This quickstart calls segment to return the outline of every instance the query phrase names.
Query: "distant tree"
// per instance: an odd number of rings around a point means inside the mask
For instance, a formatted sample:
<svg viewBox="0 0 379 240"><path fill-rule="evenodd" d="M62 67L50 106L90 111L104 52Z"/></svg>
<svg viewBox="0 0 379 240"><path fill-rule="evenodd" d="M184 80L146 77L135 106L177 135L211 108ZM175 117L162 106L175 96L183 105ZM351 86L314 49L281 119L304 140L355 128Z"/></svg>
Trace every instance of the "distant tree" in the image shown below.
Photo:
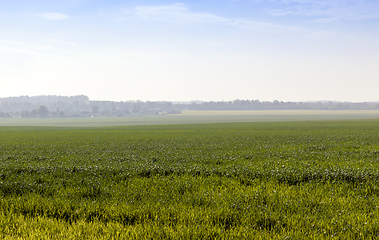
<svg viewBox="0 0 379 240"><path fill-rule="evenodd" d="M38 116L42 118L44 118L48 117L50 112L49 111L47 107L42 105L37 109Z"/></svg>
<svg viewBox="0 0 379 240"><path fill-rule="evenodd" d="M99 107L97 105L93 105L95 106L92 106L91 111L92 109L92 113L95 113L93 114L99 113Z"/></svg>
<svg viewBox="0 0 379 240"><path fill-rule="evenodd" d="M26 118L30 117L30 112L27 110L23 110L25 111L21 111L20 115L22 118Z"/></svg>
<svg viewBox="0 0 379 240"><path fill-rule="evenodd" d="M109 117L111 112L109 110L105 110L101 112L101 115L105 117Z"/></svg>
<svg viewBox="0 0 379 240"><path fill-rule="evenodd" d="M143 104L143 102L139 101L138 101L133 104L133 108L132 113L139 113L141 111Z"/></svg>
<svg viewBox="0 0 379 240"><path fill-rule="evenodd" d="M30 114L31 117L34 118L38 117L38 113L37 109L33 109Z"/></svg>
<svg viewBox="0 0 379 240"><path fill-rule="evenodd" d="M65 112L64 111L60 111L58 114L59 119L60 118L64 118L65 116Z"/></svg>

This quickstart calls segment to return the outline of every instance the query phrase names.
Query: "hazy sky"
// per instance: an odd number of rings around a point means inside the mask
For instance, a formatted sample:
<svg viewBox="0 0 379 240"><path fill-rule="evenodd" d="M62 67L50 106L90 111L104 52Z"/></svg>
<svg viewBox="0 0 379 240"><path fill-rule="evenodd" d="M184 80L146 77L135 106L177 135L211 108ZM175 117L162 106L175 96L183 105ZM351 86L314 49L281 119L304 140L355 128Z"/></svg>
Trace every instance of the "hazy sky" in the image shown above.
<svg viewBox="0 0 379 240"><path fill-rule="evenodd" d="M184 1L148 0L144 1L96 0L0 0L0 97L27 95L87 95L92 100L113 100L117 101L134 100L223 100L246 99L294 101L319 100L364 101L379 101L379 0L200 0Z"/></svg>

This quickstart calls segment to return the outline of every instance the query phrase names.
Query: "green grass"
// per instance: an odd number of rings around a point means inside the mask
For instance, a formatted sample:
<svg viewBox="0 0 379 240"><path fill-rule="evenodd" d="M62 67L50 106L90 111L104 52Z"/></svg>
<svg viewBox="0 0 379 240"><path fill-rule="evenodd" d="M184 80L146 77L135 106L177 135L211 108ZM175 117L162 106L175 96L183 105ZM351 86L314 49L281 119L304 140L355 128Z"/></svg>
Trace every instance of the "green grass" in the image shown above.
<svg viewBox="0 0 379 240"><path fill-rule="evenodd" d="M226 123L208 124L166 125L95 128L15 127L0 127L0 238L11 239L115 239L119 238L136 239L297 239L376 239L379 233L379 120L349 120L342 121Z"/></svg>
<svg viewBox="0 0 379 240"><path fill-rule="evenodd" d="M246 111L185 111L181 114L169 115L155 115L109 118L104 117L94 118L17 118L0 118L0 126L40 126L44 127L48 126L53 127L96 127L119 126L152 125L192 124L205 123L217 123L240 122L266 122L289 121L341 120L354 119L379 119L379 110L358 110L354 111L350 110L327 110L323 111L313 110L258 110L250 111Z"/></svg>

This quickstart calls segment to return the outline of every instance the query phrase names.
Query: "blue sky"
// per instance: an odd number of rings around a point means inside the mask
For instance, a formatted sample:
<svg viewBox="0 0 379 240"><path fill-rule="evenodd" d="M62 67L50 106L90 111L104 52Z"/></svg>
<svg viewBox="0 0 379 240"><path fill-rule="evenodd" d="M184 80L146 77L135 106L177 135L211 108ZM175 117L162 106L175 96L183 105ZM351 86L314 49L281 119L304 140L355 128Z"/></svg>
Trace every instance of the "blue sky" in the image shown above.
<svg viewBox="0 0 379 240"><path fill-rule="evenodd" d="M377 91L379 84L379 2L370 0L242 0L164 1L160 0L136 1L68 0L64 1L44 0L1 0L0 7L0 97L27 95L88 95L90 99L123 101L130 100L219 100L247 99L297 101L329 100L348 101L379 101Z"/></svg>

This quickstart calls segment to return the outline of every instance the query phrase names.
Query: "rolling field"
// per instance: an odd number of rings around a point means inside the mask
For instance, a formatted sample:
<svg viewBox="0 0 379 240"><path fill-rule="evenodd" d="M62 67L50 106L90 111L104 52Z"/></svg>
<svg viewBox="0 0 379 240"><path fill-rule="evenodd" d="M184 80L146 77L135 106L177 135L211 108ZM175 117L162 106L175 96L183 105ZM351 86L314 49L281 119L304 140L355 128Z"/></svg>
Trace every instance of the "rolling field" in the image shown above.
<svg viewBox="0 0 379 240"><path fill-rule="evenodd" d="M360 120L228 123L101 127L95 128L73 128L30 126L0 126L0 237L6 239L233 239L377 239L379 231L379 120Z"/></svg>
<svg viewBox="0 0 379 240"><path fill-rule="evenodd" d="M267 122L290 121L340 120L357 119L379 119L379 110L290 110L260 110L228 111L189 111L182 111L182 114L164 115L154 115L138 116L110 118L106 117L90 118L0 118L0 126L32 126L71 127L96 127L119 126L154 125L187 124L210 123L245 122Z"/></svg>

